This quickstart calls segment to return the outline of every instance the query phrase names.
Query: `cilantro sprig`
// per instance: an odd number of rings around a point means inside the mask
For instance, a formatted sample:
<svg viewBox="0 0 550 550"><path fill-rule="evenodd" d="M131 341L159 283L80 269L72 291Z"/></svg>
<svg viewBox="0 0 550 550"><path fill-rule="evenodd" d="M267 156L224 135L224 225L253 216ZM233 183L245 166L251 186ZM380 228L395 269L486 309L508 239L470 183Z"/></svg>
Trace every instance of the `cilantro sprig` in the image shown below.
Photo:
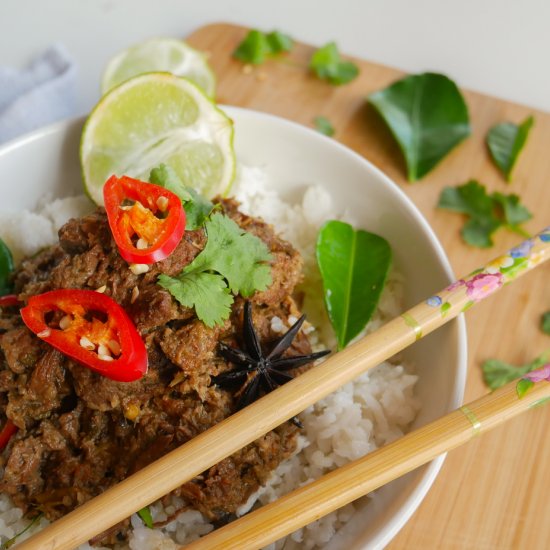
<svg viewBox="0 0 550 550"><path fill-rule="evenodd" d="M331 42L316 50L311 58L309 67L316 75L320 79L325 80L334 85L340 85L348 83L357 77L359 73L359 68L352 62L343 60L335 42Z"/></svg>
<svg viewBox="0 0 550 550"><path fill-rule="evenodd" d="M540 368L546 364L550 358L550 349L532 361L524 365L518 366L513 365L497 359L489 359L482 364L483 380L492 391L506 384L523 376L532 371Z"/></svg>
<svg viewBox="0 0 550 550"><path fill-rule="evenodd" d="M492 236L499 227L505 227L524 236L529 236L519 225L533 217L526 207L520 203L520 198L514 194L506 195L499 192L488 194L484 185L474 180L470 181L460 186L444 188L439 198L438 207L461 213L467 215L467 220L462 229L461 234L465 242L475 247L486 248L493 245Z"/></svg>
<svg viewBox="0 0 550 550"><path fill-rule="evenodd" d="M257 29L252 29L233 52L233 57L247 63L258 65L263 63L267 57L276 55L282 52L287 52L291 50L293 46L293 41L291 37L279 31L275 30L267 34Z"/></svg>
<svg viewBox="0 0 550 550"><path fill-rule="evenodd" d="M240 294L246 297L250 296L256 291L264 291L271 283L271 270L268 263L272 257L265 243L257 237L243 230L231 219L219 212L214 212L204 224L208 242L202 252L175 278L163 274L159 276L158 284L167 290L185 307L194 307L198 318L210 327L222 324L229 316L234 294Z"/></svg>

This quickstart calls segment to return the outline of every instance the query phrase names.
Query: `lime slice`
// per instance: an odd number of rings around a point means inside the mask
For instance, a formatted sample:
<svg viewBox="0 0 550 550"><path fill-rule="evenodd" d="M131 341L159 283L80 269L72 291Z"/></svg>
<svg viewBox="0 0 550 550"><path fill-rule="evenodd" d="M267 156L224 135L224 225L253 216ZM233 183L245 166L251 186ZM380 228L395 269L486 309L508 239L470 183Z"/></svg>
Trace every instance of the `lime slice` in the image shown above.
<svg viewBox="0 0 550 550"><path fill-rule="evenodd" d="M112 174L129 176L148 181L150 170L162 163L170 165L178 174L184 183L209 198L219 194L227 194L235 174L235 157L233 147L233 123L192 81L166 73L147 73L126 81L105 95L90 114L83 128L80 146L80 156L85 190L95 203L103 204L103 185Z"/></svg>
<svg viewBox="0 0 550 550"><path fill-rule="evenodd" d="M181 40L165 38L156 38L131 47L124 50L110 60L104 72L102 80L102 93L104 94L112 88L133 77L148 72L170 72L178 76L183 76L191 80L201 87L209 97L214 98L216 81L214 74L207 62L204 54L192 48Z"/></svg>

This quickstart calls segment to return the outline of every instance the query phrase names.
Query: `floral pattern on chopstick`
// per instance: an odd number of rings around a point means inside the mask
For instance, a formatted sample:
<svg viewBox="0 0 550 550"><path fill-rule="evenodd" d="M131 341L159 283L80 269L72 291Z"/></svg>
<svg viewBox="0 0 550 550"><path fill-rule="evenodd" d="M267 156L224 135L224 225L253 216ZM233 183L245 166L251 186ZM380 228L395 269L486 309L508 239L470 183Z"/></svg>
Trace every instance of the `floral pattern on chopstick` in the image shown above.
<svg viewBox="0 0 550 550"><path fill-rule="evenodd" d="M516 390L519 398L521 399L537 382L545 381L550 382L550 363L548 363L540 368L524 375L518 382L516 386Z"/></svg>
<svg viewBox="0 0 550 550"><path fill-rule="evenodd" d="M523 242L519 245L511 249L505 254L489 262L485 267L475 270L467 277L456 281L447 287L440 294L429 297L425 303L430 307L439 308L442 316L446 315L453 306L460 304L461 311L465 311L471 306L489 296L498 290L504 285L514 280L519 273L536 265L543 260L544 256L548 251L548 242L550 242L550 227L547 227L534 237Z"/></svg>

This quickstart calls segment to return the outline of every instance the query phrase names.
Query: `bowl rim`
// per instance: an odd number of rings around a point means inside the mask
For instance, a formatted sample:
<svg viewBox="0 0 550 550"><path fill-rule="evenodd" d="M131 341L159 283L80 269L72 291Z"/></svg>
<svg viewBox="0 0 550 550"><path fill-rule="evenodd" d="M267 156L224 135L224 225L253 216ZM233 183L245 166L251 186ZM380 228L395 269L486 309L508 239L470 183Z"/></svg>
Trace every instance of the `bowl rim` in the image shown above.
<svg viewBox="0 0 550 550"><path fill-rule="evenodd" d="M338 141L302 124L278 115L242 107L219 104L219 108L228 114L237 113L239 117L263 118L273 124L290 127L292 131L305 134L307 138L327 143L352 161L361 165L369 175L382 181L387 188L403 205L414 218L423 234L436 254L439 262L449 282L453 282L456 278L446 253L434 231L420 210L406 194L393 180L366 158ZM353 541L353 548L383 548L391 541L409 520L429 491L440 471L446 457L446 452L422 467L424 471L416 481L408 496L398 507L382 528L378 529L368 541L358 539ZM0 145L0 159L14 150L22 148L35 141L57 134L66 135L71 129L84 124L87 116L77 116L67 119L61 120L19 136ZM457 367L454 383L454 390L450 399L449 411L462 405L466 382L467 368L467 338L464 314L460 314L453 322L455 327L457 343Z"/></svg>

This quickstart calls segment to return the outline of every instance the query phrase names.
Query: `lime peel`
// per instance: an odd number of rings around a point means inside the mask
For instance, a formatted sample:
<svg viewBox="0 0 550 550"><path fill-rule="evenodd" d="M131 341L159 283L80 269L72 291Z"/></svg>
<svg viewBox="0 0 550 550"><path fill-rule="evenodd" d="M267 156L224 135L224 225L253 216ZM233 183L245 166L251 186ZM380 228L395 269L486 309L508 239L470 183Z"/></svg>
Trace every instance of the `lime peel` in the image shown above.
<svg viewBox="0 0 550 550"><path fill-rule="evenodd" d="M130 47L120 52L111 59L105 68L102 79L102 94L106 93L114 87L131 78L147 72L169 72L177 76L182 76L188 78L202 88L209 97L215 98L216 78L207 61L205 54L191 47L182 40L160 37L151 39Z"/></svg>
<svg viewBox="0 0 550 550"><path fill-rule="evenodd" d="M82 133L80 148L80 157L85 191L96 204L103 204L103 184L113 173L119 176L124 175L147 180L151 169L162 163L170 165L186 185L209 198L227 194L235 175L235 156L233 146L234 133L232 120L195 84L188 79L167 73L146 73L126 81L113 89L102 98L88 117Z"/></svg>

